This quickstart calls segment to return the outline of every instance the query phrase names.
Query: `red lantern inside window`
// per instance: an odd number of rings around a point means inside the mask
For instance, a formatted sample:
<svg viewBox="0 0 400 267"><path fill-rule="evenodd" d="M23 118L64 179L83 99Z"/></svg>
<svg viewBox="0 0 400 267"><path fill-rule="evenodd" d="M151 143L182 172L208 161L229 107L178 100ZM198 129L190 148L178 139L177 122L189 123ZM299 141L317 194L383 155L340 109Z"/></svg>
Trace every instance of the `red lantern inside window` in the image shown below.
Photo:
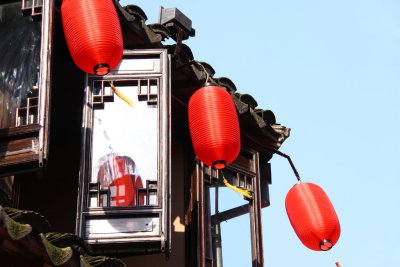
<svg viewBox="0 0 400 267"><path fill-rule="evenodd" d="M231 96L225 89L217 86L205 86L194 93L190 99L188 109L190 133L194 150L198 158L204 163L209 166L213 166L217 169L221 169L236 159L240 151L240 128L236 108Z"/></svg>
<svg viewBox="0 0 400 267"><path fill-rule="evenodd" d="M137 196L137 189L143 188L143 184L135 163L129 156L120 156L116 154L110 153L101 158L98 162L98 169L97 178L100 185L101 189L109 191L109 206L121 206L144 205L144 194ZM102 202L107 201L107 198L100 197L101 202L103 206L107 206L107 204Z"/></svg>
<svg viewBox="0 0 400 267"><path fill-rule="evenodd" d="M65 36L71 54L76 65L84 71L91 74L104 75L117 66L121 62L123 51L123 39L119 19L114 5L112 0L63 0L61 10L62 20Z"/></svg>
<svg viewBox="0 0 400 267"><path fill-rule="evenodd" d="M131 205L134 199L135 193L131 176L129 175L123 175L112 182L110 186L110 199L111 203L115 203L114 206L127 206Z"/></svg>
<svg viewBox="0 0 400 267"><path fill-rule="evenodd" d="M322 188L317 185L310 183L304 183L300 182L290 189L286 197L285 204L287 213L292 226L302 243L307 247L313 250L320 251L326 251L332 248L339 239L341 230L337 215L331 202Z"/></svg>

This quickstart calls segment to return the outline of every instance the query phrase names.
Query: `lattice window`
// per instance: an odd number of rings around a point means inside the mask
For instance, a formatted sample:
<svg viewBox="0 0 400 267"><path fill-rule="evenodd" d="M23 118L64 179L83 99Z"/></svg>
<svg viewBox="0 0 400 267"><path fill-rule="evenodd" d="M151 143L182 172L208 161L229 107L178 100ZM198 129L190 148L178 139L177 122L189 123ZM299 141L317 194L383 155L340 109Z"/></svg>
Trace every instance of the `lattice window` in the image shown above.
<svg viewBox="0 0 400 267"><path fill-rule="evenodd" d="M261 224L261 208L269 205L268 184L270 175L269 170L269 163L260 163L260 154L255 151L242 149L241 153L235 161L222 170L218 171L209 167L198 165L199 182L204 181L204 193L200 191L199 194L204 196L204 200L200 200L200 202L204 201L205 211L199 211L197 215L199 219L199 223L204 225L205 228L210 227L199 237L204 243L204 252L199 251L201 255L205 254L204 263L212 262L213 266L222 266L223 252L224 244L229 243L229 251L225 250L227 257L233 257L238 256L238 260L246 262L247 263L240 262L241 265L249 263L253 266L263 267L263 256ZM240 243L245 242L246 238L251 245L251 250L246 251L238 250L234 250L239 247L233 245L236 240L240 240ZM247 198L246 194L240 195L241 189L251 193L251 198ZM230 221L228 234L224 222ZM201 214L208 210L211 214L211 216ZM226 188L227 186L223 181L224 177L231 189ZM232 199L229 203L225 202L227 196ZM232 230L232 224L241 228L239 232L234 226ZM229 239L224 239L221 232L226 234L224 237ZM211 234L207 238L206 233Z"/></svg>
<svg viewBox="0 0 400 267"><path fill-rule="evenodd" d="M16 116L16 127L20 126L34 124L38 123L38 107L39 100L37 96L35 97L28 97L24 102L27 104L22 104L18 109L17 107Z"/></svg>
<svg viewBox="0 0 400 267"><path fill-rule="evenodd" d="M149 251L165 251L169 246L169 226L167 225L169 213L168 193L169 189L169 110L169 70L167 50L136 50L134 51L125 51L124 57L119 67L102 77L89 75L84 116L84 146L82 158L81 183L79 204L81 213L78 219L78 231L80 236L91 245L94 251L106 251L121 252L141 250L144 246Z"/></svg>
<svg viewBox="0 0 400 267"><path fill-rule="evenodd" d="M146 79L144 80L140 80L138 81L138 85L139 93L138 91L139 100L142 101L147 101L149 105L154 105L157 103L158 87L158 80L156 79Z"/></svg>
<svg viewBox="0 0 400 267"><path fill-rule="evenodd" d="M115 93L112 88L113 85L115 89L129 85L134 88L135 91L137 91L137 101L147 101L147 105L156 106L157 104L157 100L159 84L159 79L131 79L129 80L123 80L111 81L107 80L95 81L93 84L93 100L92 98L94 108L104 108L104 102L114 102L114 97Z"/></svg>
<svg viewBox="0 0 400 267"><path fill-rule="evenodd" d="M43 4L43 0L22 0L22 5L21 9L24 14L29 15L33 17L40 16L42 15Z"/></svg>
<svg viewBox="0 0 400 267"><path fill-rule="evenodd" d="M11 175L17 172L30 171L42 167L47 159L49 122L49 89L51 82L53 35L52 23L54 14L54 1L32 0L25 0L21 2L15 1L0 2L0 27L1 31L0 46L0 51L5 51L0 58L0 155L0 176Z"/></svg>

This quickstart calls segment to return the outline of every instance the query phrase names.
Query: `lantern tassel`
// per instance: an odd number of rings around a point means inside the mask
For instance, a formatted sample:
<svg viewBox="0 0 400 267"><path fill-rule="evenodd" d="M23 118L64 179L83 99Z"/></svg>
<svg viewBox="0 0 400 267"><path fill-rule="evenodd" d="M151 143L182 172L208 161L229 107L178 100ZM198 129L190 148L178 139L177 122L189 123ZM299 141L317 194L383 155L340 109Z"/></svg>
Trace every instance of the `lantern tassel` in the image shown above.
<svg viewBox="0 0 400 267"><path fill-rule="evenodd" d="M245 189L239 188L230 184L226 179L222 173L223 181L224 185L229 188L239 193L245 197L247 199L253 199L253 196L252 191Z"/></svg>
<svg viewBox="0 0 400 267"><path fill-rule="evenodd" d="M122 100L128 104L128 105L132 107L134 106L134 102L130 98L125 95L114 86L112 82L110 82L110 84L111 88L116 95Z"/></svg>

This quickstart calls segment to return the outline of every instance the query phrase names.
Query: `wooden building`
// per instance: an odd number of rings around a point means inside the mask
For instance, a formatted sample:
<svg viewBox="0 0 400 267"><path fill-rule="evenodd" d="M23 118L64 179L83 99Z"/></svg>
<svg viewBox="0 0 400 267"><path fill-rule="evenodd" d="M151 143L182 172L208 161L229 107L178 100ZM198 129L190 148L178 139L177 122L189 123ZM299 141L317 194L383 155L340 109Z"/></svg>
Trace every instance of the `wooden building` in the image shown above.
<svg viewBox="0 0 400 267"><path fill-rule="evenodd" d="M120 6L118 0L114 0L123 35L124 55L120 65L105 76L86 74L75 65L66 43L61 18L61 1L31 0L9 0L0 4L0 100L0 266L124 266L202 266L221 266L219 234L220 222L246 214L250 219L252 266L264 266L263 259L261 209L269 205L268 186L271 182L270 159L289 135L289 129L277 123L273 112L259 107L256 100L250 95L241 93L228 77L215 77L212 66L196 60L184 40L195 36L190 20L176 8L161 9L159 23L148 25L146 15L138 6ZM192 146L188 123L188 102L193 93L203 86L207 79L214 84L226 89L234 102L240 123L241 151L237 159L225 168L223 174L232 185L252 192L252 198L246 200L246 204L232 209L211 214L211 205L218 205L218 188L224 185L221 172L207 166L197 160ZM130 106L116 93L115 88L133 101ZM164 45L163 41L168 38L175 40L175 45ZM210 202L210 188L216 194L215 203ZM118 183L112 179L116 175L120 178Z"/></svg>

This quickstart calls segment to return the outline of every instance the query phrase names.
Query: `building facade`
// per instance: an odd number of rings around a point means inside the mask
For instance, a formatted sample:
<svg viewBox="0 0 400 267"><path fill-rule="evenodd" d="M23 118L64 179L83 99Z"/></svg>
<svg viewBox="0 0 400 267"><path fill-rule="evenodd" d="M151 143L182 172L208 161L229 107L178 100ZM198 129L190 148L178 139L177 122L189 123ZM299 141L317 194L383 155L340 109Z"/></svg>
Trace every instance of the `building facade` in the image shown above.
<svg viewBox="0 0 400 267"><path fill-rule="evenodd" d="M113 1L122 30L124 50L123 58L119 66L106 75L100 76L85 73L76 66L66 43L61 17L61 1L10 1L0 5L0 31L2 38L0 42L0 105L0 174L2 186L0 254L5 266L24 266L28 261L39 266L56 266L48 247L55 247L64 258L58 266L77 266L84 261L95 266L96 260L102 259L104 266L118 266L122 262L129 266L222 266L220 235L220 222L240 216L250 216L252 266L263 266L261 209L269 205L268 186L271 182L270 159L289 135L289 129L277 123L272 111L258 107L257 102L251 95L242 94L228 77L215 77L213 67L206 63L196 60L184 40L195 36L190 20L176 8L161 9L159 23L148 25L146 15L139 7L133 5L122 7L117 0ZM193 94L207 82L225 89L230 95L237 111L240 126L241 146L239 157L221 172L204 164L196 158L192 145L188 122L188 101ZM251 198L245 198L245 204L225 211L218 211L219 188L226 186L224 179L236 190L251 192ZM21 225L31 225L31 231L18 237L13 236L11 230ZM163 41L168 38L175 40L175 45L164 45ZM37 220L51 223L44 228ZM53 232L70 234L52 236ZM38 248L28 250L29 245ZM32 217L42 219L28 220Z"/></svg>

